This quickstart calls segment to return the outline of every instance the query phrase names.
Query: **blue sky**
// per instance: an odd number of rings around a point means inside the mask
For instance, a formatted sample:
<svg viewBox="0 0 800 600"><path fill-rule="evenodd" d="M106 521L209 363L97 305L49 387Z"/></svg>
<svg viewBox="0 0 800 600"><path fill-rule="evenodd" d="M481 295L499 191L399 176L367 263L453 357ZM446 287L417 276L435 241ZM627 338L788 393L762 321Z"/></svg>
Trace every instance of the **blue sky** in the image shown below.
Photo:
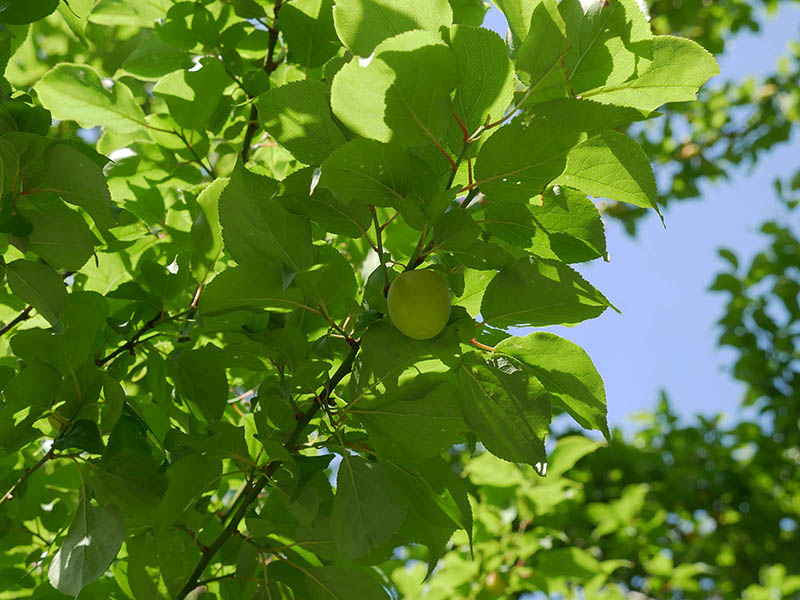
<svg viewBox="0 0 800 600"><path fill-rule="evenodd" d="M683 416L721 412L736 417L743 387L727 374L734 353L716 347L717 331L715 323L722 313L726 297L706 290L723 264L715 252L718 247L730 247L743 259L762 249L764 241L758 234L759 225L766 219L782 215L772 190L773 178L791 173L799 167L800 143L796 135L790 143L763 157L756 169L741 169L728 182L706 185L701 200L674 204L666 213L666 231L654 214L641 224L637 238L631 239L616 222L606 223L611 263L596 262L581 268L582 273L623 311L621 316L609 310L601 317L572 328L557 328L553 331L581 345L589 353L606 383L610 424L619 426L630 422L629 414L653 408L660 389L666 389L676 410ZM722 80L769 74L791 40L800 37L800 6L783 4L778 14L768 18L760 34L741 34L731 45L724 56L717 57L723 74L708 85L718 85ZM484 25L504 35L506 26L504 17L494 6L488 13Z"/></svg>

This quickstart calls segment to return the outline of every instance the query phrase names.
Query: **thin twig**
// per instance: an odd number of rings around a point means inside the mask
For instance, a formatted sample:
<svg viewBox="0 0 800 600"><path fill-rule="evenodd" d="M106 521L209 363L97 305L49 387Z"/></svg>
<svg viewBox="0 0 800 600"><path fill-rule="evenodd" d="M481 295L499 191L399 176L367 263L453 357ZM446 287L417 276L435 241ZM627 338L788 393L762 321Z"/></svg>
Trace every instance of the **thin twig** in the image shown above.
<svg viewBox="0 0 800 600"><path fill-rule="evenodd" d="M135 333L133 337L124 344L105 357L94 360L97 366L102 366L111 361L121 354L134 348L141 340L142 335L154 327L164 319L164 314L162 310L154 317L149 320L139 331Z"/></svg>
<svg viewBox="0 0 800 600"><path fill-rule="evenodd" d="M0 337L6 333L18 324L30 318L30 313L34 307L28 306L23 310L11 321L0 330Z"/></svg>
<svg viewBox="0 0 800 600"><path fill-rule="evenodd" d="M202 574L205 569L219 550L238 529L239 524L244 517L251 503L255 501L261 491L271 479L279 465L281 461L272 461L263 470L263 474L255 481L249 487L240 506L223 530L206 550L175 600L184 600L188 594L195 590ZM351 372L355 358L360 345L356 343L317 399L307 410L298 417L298 421L289 438L284 445L285 450L294 453L297 449L297 443L301 434L344 377Z"/></svg>
<svg viewBox="0 0 800 600"><path fill-rule="evenodd" d="M31 467L25 469L22 475L0 499L0 506L6 502L12 500L17 489L25 483L31 475L49 461L55 457L54 451L51 448L40 460Z"/></svg>
<svg viewBox="0 0 800 600"><path fill-rule="evenodd" d="M370 205L370 209L372 216L376 236L377 246L377 252L384 277L384 288L383 292L385 297L388 293L390 284L388 270L384 258L382 238L382 229L380 225L374 205Z"/></svg>

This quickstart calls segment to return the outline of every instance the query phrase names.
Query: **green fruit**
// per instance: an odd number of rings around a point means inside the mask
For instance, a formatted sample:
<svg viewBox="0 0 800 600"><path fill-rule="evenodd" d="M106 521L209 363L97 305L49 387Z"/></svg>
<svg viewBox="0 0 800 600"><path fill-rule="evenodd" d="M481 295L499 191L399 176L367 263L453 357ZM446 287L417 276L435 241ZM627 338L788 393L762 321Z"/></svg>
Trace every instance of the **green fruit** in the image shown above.
<svg viewBox="0 0 800 600"><path fill-rule="evenodd" d="M490 594L497 597L504 595L507 587L507 582L502 574L496 571L492 571L486 576L484 589Z"/></svg>
<svg viewBox="0 0 800 600"><path fill-rule="evenodd" d="M414 339L423 340L431 338L439 334L447 324L450 312L450 293L446 282L435 272L428 270L415 270L402 273L392 282L387 297L388 313L392 322L402 333Z"/></svg>

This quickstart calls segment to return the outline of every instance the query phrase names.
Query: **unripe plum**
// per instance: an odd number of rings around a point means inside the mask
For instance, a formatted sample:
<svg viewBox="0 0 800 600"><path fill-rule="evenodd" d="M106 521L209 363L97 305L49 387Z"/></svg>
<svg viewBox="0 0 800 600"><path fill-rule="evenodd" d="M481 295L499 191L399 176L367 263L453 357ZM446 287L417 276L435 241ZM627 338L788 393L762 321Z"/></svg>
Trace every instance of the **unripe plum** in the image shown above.
<svg viewBox="0 0 800 600"><path fill-rule="evenodd" d="M448 322L451 304L449 287L444 279L431 270L411 270L403 273L393 280L387 298L388 312L392 323L403 333L409 337L420 340L429 339L439 334Z"/></svg>

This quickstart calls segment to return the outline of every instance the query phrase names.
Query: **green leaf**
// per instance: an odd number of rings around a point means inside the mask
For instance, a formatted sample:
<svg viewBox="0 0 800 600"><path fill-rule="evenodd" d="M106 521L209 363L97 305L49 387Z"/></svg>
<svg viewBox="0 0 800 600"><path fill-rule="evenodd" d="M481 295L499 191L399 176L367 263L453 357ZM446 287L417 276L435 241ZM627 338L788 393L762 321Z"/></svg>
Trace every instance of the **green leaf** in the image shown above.
<svg viewBox="0 0 800 600"><path fill-rule="evenodd" d="M518 47L521 42L527 37L530 27L532 15L534 8L539 0L497 0L495 4L505 15L514 45Z"/></svg>
<svg viewBox="0 0 800 600"><path fill-rule="evenodd" d="M495 327L524 326L572 325L599 316L611 305L603 295L571 268L559 262L529 257L520 259L500 271L493 279L486 290L481 305L481 314L485 322Z"/></svg>
<svg viewBox="0 0 800 600"><path fill-rule="evenodd" d="M638 143L625 135L614 131L607 131L591 138L570 151L564 172L556 181L577 189L591 196L607 198L641 207L658 209L658 194L654 175L647 156Z"/></svg>
<svg viewBox="0 0 800 600"><path fill-rule="evenodd" d="M543 258L559 260L566 263L583 262L606 256L605 229L599 212L593 203L583 193L564 187L556 187L547 190L541 205L507 201L493 201L485 211L486 230L514 247L528 249Z"/></svg>
<svg viewBox="0 0 800 600"><path fill-rule="evenodd" d="M514 359L503 356L476 356L471 353L464 356L464 361L458 373L464 419L491 453L508 461L523 462L536 466L545 462L544 438L547 433L551 417L547 391L537 378Z"/></svg>
<svg viewBox="0 0 800 600"><path fill-rule="evenodd" d="M56 10L60 0L39 0L36 2L29 2L25 0L6 0L0 13L0 21L13 25L23 25L35 22L45 18Z"/></svg>
<svg viewBox="0 0 800 600"><path fill-rule="evenodd" d="M490 5L482 0L449 0L453 13L453 20L454 24L466 24L477 27L483 23L486 13Z"/></svg>
<svg viewBox="0 0 800 600"><path fill-rule="evenodd" d="M43 176L45 186L57 194L65 201L78 206L86 210L98 226L103 229L113 227L115 222L111 214L111 200L109 191L101 168L76 149L64 144L55 144L44 153Z"/></svg>
<svg viewBox="0 0 800 600"><path fill-rule="evenodd" d="M230 81L220 60L213 58L202 58L198 64L199 68L195 68L173 72L160 79L153 89L153 94L162 98L166 102L170 115L179 126L192 130L204 130Z"/></svg>
<svg viewBox="0 0 800 600"><path fill-rule="evenodd" d="M346 142L344 136L339 128L333 121L330 108L328 88L320 81L304 80L287 84L270 90L258 97L257 103L259 118L264 127L271 136L293 154L299 161L311 165L319 164L337 148Z"/></svg>
<svg viewBox="0 0 800 600"><path fill-rule="evenodd" d="M441 39L439 35L424 31L412 31L395 36L381 43L375 50L375 54L368 63L355 57L336 74L331 88L331 102L334 114L351 130L362 136L384 142L392 141L408 146L438 143L452 121L450 94L458 82L455 59L452 51Z"/></svg>
<svg viewBox="0 0 800 600"><path fill-rule="evenodd" d="M207 421L212 422L219 421L227 405L229 387L225 370L219 359L220 353L218 349L210 345L203 348L180 352L171 364L172 371L177 390L182 397L199 408Z"/></svg>
<svg viewBox="0 0 800 600"><path fill-rule="evenodd" d="M223 239L219 216L219 199L229 180L223 178L215 180L204 189L197 198L197 212L192 222L191 231L191 262L192 274L198 279L204 282L209 272L213 271L214 267L223 249Z"/></svg>
<svg viewBox="0 0 800 600"><path fill-rule="evenodd" d="M407 512L407 506L403 500L402 490L398 488L386 467L378 463L366 461L361 457L344 453L339 469L331 523L334 541L339 552L346 558L354 559L363 556L372 550L388 541L401 525Z"/></svg>
<svg viewBox="0 0 800 600"><path fill-rule="evenodd" d="M228 184L219 199L219 213L225 247L239 264L262 265L266 260L275 259L298 271L313 265L314 249L311 240L310 225L307 220L286 211L275 196L279 186L274 180L248 171L240 161L231 175Z"/></svg>
<svg viewBox="0 0 800 600"><path fill-rule="evenodd" d="M530 89L526 93L528 104L554 98L567 96L566 73L560 62L570 46L566 38L565 25L558 11L557 1L553 0L545 0L536 4L531 17L529 33L520 46L516 58L516 69Z"/></svg>
<svg viewBox="0 0 800 600"><path fill-rule="evenodd" d="M314 179L314 169L306 168L289 175L282 183L283 189L280 198L281 203L291 212L311 219L329 232L360 239L371 225L371 214L367 205L360 202L339 200L327 188L318 185L312 189L312 183ZM341 189L348 196L348 188L344 185Z"/></svg>
<svg viewBox="0 0 800 600"><path fill-rule="evenodd" d="M50 206L45 213L28 213L27 217L34 230L25 238L12 241L23 250L34 252L54 267L72 271L78 271L94 253L94 239L91 232L82 218L73 211L63 206Z"/></svg>
<svg viewBox="0 0 800 600"><path fill-rule="evenodd" d="M325 566L323 567L311 567L304 571L305 580L310 595L308 600L347 600L355 598L366 600L386 600L390 597L377 581L368 575L366 571L360 569L334 566Z"/></svg>
<svg viewBox="0 0 800 600"><path fill-rule="evenodd" d="M72 448L79 449L94 454L103 454L104 447L97 424L93 421L86 419L80 419L72 424L68 432L54 441L52 448L58 450L63 450Z"/></svg>
<svg viewBox="0 0 800 600"><path fill-rule="evenodd" d="M66 537L53 558L48 569L48 578L53 587L66 594L77 596L83 587L99 579L106 571L121 547L125 532L125 526L122 515L115 505L98 508L93 507L84 496L80 501Z"/></svg>
<svg viewBox="0 0 800 600"><path fill-rule="evenodd" d="M16 149L9 141L0 138L0 197L8 191L13 190L19 176L19 157Z"/></svg>
<svg viewBox="0 0 800 600"><path fill-rule="evenodd" d="M461 79L456 88L453 107L471 134L481 125L489 121L494 121L500 118L513 99L514 73L505 42L495 33L487 29L465 25L453 26L450 35L450 42ZM453 120L451 129L460 141L462 135L457 123Z"/></svg>
<svg viewBox="0 0 800 600"><path fill-rule="evenodd" d="M278 21L278 26L288 46L291 60L307 69L320 66L335 55L340 47L333 21L333 0L294 0L281 6Z"/></svg>
<svg viewBox="0 0 800 600"><path fill-rule="evenodd" d="M176 597L186 582L194 566L202 556L201 551L189 533L175 529L168 529L159 534L156 539L155 549L158 561L158 569L164 581L170 597Z"/></svg>
<svg viewBox="0 0 800 600"><path fill-rule="evenodd" d="M694 100L699 89L707 80L719 74L719 66L711 54L691 40L669 36L657 36L652 39L651 48L652 61L636 78L613 85L609 84L588 92L583 95L599 102L634 107L643 110L654 110L665 103Z"/></svg>
<svg viewBox="0 0 800 600"><path fill-rule="evenodd" d="M62 63L49 71L35 84L34 88L42 104L51 111L54 118L65 120L74 120L84 127L102 126L119 133L133 133L145 125L144 113L128 87L122 83L111 80L103 80L92 66ZM108 88L104 85L104 81L108 81Z"/></svg>
<svg viewBox="0 0 800 600"><path fill-rule="evenodd" d="M237 310L252 310L257 311L268 310L276 312L287 312L303 307L303 295L295 286L284 289L279 264L272 262L265 262L258 266L243 266L227 268L215 277L204 290L200 297L198 307L201 313L209 316Z"/></svg>
<svg viewBox="0 0 800 600"><path fill-rule="evenodd" d="M5 385L4 394L9 407L15 412L30 408L38 415L51 407L55 401L62 382L62 378L56 369L35 359L27 360L27 365Z"/></svg>
<svg viewBox="0 0 800 600"><path fill-rule="evenodd" d="M126 408L116 424L108 440L102 460L99 480L121 508L126 514L137 515L147 514L158 506L167 485L161 470L159 462L153 457L147 438L147 431L139 418L133 415L130 409Z"/></svg>
<svg viewBox="0 0 800 600"><path fill-rule="evenodd" d="M138 79L149 81L156 81L168 74L178 70L191 67L191 58L189 53L164 42L150 30L143 33L141 41L134 51L126 58L121 67L124 71L134 76Z"/></svg>
<svg viewBox="0 0 800 600"><path fill-rule="evenodd" d="M402 386L396 392L379 394L366 398L353 407L351 411L365 426L369 432L386 438L399 448L402 454L417 457L435 457L444 449L456 442L466 427L461 414L459 402L454 386L438 377L422 374L413 381Z"/></svg>
<svg viewBox="0 0 800 600"><path fill-rule="evenodd" d="M562 173L566 165L566 156L569 150L581 141L582 134L558 119L546 117L533 119L530 124L518 117L500 129L487 140L480 150L475 165L476 182L487 196L503 200L526 201L542 193L543 189Z"/></svg>
<svg viewBox="0 0 800 600"><path fill-rule="evenodd" d="M550 455L548 462L547 475L554 478L560 477L568 471L583 457L593 452L603 445L599 442L577 435L572 435L560 438L555 448Z"/></svg>
<svg viewBox="0 0 800 600"><path fill-rule="evenodd" d="M530 368L536 375L552 398L572 416L583 428L599 430L608 438L606 395L602 380L588 355L576 344L548 332L537 332L521 338L516 337L508 338L499 343L496 349L498 353L512 356Z"/></svg>
<svg viewBox="0 0 800 600"><path fill-rule="evenodd" d="M435 180L422 160L411 154L397 144L386 144L361 138L357 138L340 147L322 164L319 186L330 189L339 201L347 203L358 201L376 206L392 206L402 203L408 195L414 194L424 199L430 199L437 191Z"/></svg>
<svg viewBox="0 0 800 600"><path fill-rule="evenodd" d="M410 0L338 0L333 11L336 32L343 44L355 54L364 57L369 56L382 41L403 32L415 29L437 32L442 27L449 27L452 23L452 10L446 0L432 0L421 3Z"/></svg>
<svg viewBox="0 0 800 600"><path fill-rule="evenodd" d="M352 265L333 245L316 245L317 254L316 264L309 269L298 273L295 279L296 284L304 293L310 305L327 307L329 314L335 305L356 297L358 287Z"/></svg>
<svg viewBox="0 0 800 600"><path fill-rule="evenodd" d="M152 28L157 20L162 17L172 5L172 0L148 0L141 2L131 3L126 0L101 0L90 15L89 20L94 23L111 26L136 26L146 28Z"/></svg>
<svg viewBox="0 0 800 600"><path fill-rule="evenodd" d="M471 538L473 525L472 514L465 487L461 479L452 470L449 464L437 456L418 464L410 464L406 462L386 461L387 465L409 499L410 506L428 522L437 526L446 528L454 525L463 528Z"/></svg>
<svg viewBox="0 0 800 600"><path fill-rule="evenodd" d="M566 24L566 31L571 47L564 59L564 64L569 76L569 83L574 93L580 93L604 85L620 85L636 73L640 59L638 54L649 45L647 40L652 37L649 24L644 15L633 0L610 0L606 2L581 2L577 0L567 0L558 6Z"/></svg>
<svg viewBox="0 0 800 600"><path fill-rule="evenodd" d="M218 481L222 465L220 460L214 460L195 453L190 453L182 456L170 465L166 473L169 484L158 510L155 522L157 531L163 531L179 520L180 516L188 511L194 499L205 491L216 488L210 486Z"/></svg>
<svg viewBox="0 0 800 600"><path fill-rule="evenodd" d="M42 264L20 259L6 265L6 277L12 292L21 299L31 305L56 328L60 327L60 314L66 305L68 300L67 292L61 277L49 266Z"/></svg>

